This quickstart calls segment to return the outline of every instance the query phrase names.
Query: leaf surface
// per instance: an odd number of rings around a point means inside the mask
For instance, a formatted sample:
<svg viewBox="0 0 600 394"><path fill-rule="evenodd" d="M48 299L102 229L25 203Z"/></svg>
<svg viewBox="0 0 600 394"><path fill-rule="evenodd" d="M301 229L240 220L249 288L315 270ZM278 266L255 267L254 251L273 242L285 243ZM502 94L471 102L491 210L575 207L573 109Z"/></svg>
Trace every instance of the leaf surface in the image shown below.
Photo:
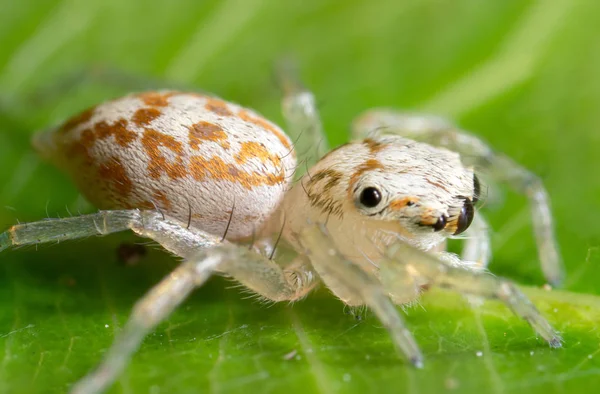
<svg viewBox="0 0 600 394"><path fill-rule="evenodd" d="M496 301L473 308L460 295L439 291L428 292L417 307L408 310L406 318L427 359L424 370L411 369L395 353L382 325L368 312L358 320L324 289L297 304L265 306L247 298L223 279L213 279L149 336L111 393L249 393L362 393L519 392L538 393L583 392L600 384L599 324L600 226L600 133L600 53L599 28L600 4L583 0L477 2L473 1L327 1L280 2L264 0L193 1L26 0L4 4L0 27L0 223L3 229L15 223L91 210L64 175L35 158L28 141L31 134L106 98L166 81L165 85L197 87L256 109L280 124L279 95L272 78L272 64L283 55L292 53L301 63L304 81L317 94L325 127L333 146L346 141L351 120L367 107L391 106L448 115L542 177L552 198L558 236L568 272L565 292L536 289L542 282L525 199L507 190L490 188L484 211L493 227L494 260L490 270L527 286L525 291L565 337L564 349L552 350L534 336L529 327ZM62 393L100 360L137 300L177 264L171 257L154 249L138 266L119 267L114 252L121 241L135 239L129 234L5 252L0 257L0 392ZM103 77L89 78L84 71L101 69Z"/></svg>

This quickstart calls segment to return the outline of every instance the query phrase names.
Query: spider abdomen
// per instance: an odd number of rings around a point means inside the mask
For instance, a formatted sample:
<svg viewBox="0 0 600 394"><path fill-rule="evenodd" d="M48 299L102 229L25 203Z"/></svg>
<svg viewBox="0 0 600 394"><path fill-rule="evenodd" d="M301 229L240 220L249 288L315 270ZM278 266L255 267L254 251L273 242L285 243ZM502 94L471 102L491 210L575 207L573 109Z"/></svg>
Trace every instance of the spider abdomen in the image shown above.
<svg viewBox="0 0 600 394"><path fill-rule="evenodd" d="M292 177L296 161L291 141L280 128L249 109L206 95L168 91L160 91L131 95L90 108L49 132L37 135L34 139L34 144L40 154L68 173L86 198L100 209L160 209L171 216L214 234L223 234L231 218L227 239L239 239L251 236L279 204Z"/></svg>

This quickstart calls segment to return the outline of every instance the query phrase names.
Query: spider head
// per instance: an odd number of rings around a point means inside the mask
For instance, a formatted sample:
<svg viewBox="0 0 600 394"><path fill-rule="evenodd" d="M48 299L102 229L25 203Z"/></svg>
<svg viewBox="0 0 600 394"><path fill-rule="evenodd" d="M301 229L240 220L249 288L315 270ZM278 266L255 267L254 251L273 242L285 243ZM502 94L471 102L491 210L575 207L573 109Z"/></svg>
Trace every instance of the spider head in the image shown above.
<svg viewBox="0 0 600 394"><path fill-rule="evenodd" d="M457 153L422 143L417 143L397 137L385 137L375 141L368 141L371 157L355 173L348 184L356 212L369 220L396 221L410 237L435 239L460 234L468 228L474 218L474 205L479 195L479 183L472 169L463 166Z"/></svg>
<svg viewBox="0 0 600 394"><path fill-rule="evenodd" d="M334 214L339 213L343 218L344 225L355 222L359 228L376 231L380 229L397 234L404 239L424 248L428 248L439 243L448 237L462 233L468 228L474 218L474 207L479 195L479 183L472 169L463 165L457 153L395 136L386 136L345 145L326 156L316 167L324 169L316 172L308 183L319 186L309 191L316 203Z"/></svg>

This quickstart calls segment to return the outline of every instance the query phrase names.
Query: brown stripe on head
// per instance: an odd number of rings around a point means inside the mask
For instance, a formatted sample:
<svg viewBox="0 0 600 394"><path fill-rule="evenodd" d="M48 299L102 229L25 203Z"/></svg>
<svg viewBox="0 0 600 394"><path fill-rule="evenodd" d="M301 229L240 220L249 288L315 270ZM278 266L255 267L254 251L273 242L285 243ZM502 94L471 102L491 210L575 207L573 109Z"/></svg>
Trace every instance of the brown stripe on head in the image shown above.
<svg viewBox="0 0 600 394"><path fill-rule="evenodd" d="M323 180L327 181L324 183L322 191L327 192L329 191L337 185L343 176L341 172L331 169L326 169L318 172L312 175L307 183L307 188L311 189L318 183Z"/></svg>
<svg viewBox="0 0 600 394"><path fill-rule="evenodd" d="M449 193L451 192L442 184L442 183L434 181L429 178L425 178L425 181L430 184L436 187L440 188Z"/></svg>
<svg viewBox="0 0 600 394"><path fill-rule="evenodd" d="M369 154L374 155L387 147L390 144L385 144L377 141L370 138L368 138L362 141L369 149Z"/></svg>
<svg viewBox="0 0 600 394"><path fill-rule="evenodd" d="M375 159L368 159L367 161L357 168L355 172L351 175L348 189L348 193L351 197L354 192L354 187L362 175L366 172L385 168L382 163Z"/></svg>
<svg viewBox="0 0 600 394"><path fill-rule="evenodd" d="M311 206L318 208L323 212L336 215L340 217L343 216L342 202L340 201L339 196L332 192L332 191L339 183L343 177L343 173L332 169L324 169L312 175L306 185L306 188ZM322 185L319 189L318 185Z"/></svg>

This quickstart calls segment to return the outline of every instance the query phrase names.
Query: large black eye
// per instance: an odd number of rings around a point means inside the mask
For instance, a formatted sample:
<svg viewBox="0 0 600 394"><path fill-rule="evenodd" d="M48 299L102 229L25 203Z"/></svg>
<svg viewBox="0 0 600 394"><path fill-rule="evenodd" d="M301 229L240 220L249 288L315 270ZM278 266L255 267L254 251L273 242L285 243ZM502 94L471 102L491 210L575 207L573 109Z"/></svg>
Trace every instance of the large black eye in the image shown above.
<svg viewBox="0 0 600 394"><path fill-rule="evenodd" d="M465 231L471 224L474 217L474 210L472 200L466 199L464 204L462 208L458 219L457 228L454 235L457 235Z"/></svg>
<svg viewBox="0 0 600 394"><path fill-rule="evenodd" d="M474 187L473 196L473 204L477 203L479 199L480 195L481 189L480 183L478 178L474 173L473 178Z"/></svg>
<svg viewBox="0 0 600 394"><path fill-rule="evenodd" d="M439 217L437 221L433 226L434 231L438 232L444 229L447 223L447 217L444 215L443 215Z"/></svg>
<svg viewBox="0 0 600 394"><path fill-rule="evenodd" d="M379 190L373 187L367 187L361 192L360 197L360 203L367 208L371 208L377 206L381 200L381 194Z"/></svg>

